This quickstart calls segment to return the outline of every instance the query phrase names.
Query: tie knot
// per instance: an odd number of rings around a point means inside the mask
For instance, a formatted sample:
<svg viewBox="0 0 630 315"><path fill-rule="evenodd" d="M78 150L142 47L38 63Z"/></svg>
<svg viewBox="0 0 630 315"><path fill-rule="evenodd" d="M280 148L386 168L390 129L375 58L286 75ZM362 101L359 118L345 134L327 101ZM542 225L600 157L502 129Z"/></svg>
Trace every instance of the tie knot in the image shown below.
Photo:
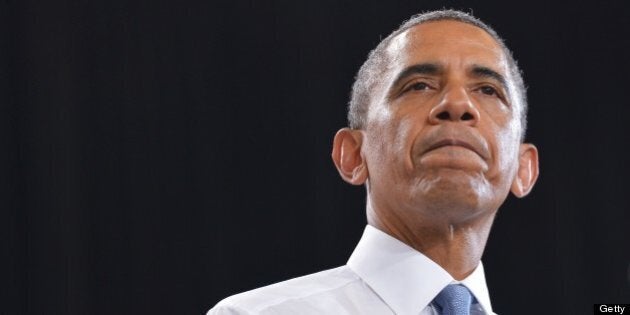
<svg viewBox="0 0 630 315"><path fill-rule="evenodd" d="M451 284L446 287L435 297L434 302L441 310L441 315L470 315L470 308L472 301L472 296L469 290L465 286L457 284Z"/></svg>

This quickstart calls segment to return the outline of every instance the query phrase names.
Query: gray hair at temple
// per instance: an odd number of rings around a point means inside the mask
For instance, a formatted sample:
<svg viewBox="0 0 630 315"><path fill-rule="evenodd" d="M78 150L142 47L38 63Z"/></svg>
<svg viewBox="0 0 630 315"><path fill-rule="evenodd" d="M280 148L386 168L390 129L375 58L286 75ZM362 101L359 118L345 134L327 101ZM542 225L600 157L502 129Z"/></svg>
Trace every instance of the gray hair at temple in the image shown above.
<svg viewBox="0 0 630 315"><path fill-rule="evenodd" d="M521 135L521 141L524 140L527 123L527 102L526 89L521 72L513 55L504 42L492 28L470 14L454 10L441 10L417 14L413 16L379 43L369 54L367 59L359 70L352 88L351 97L348 108L348 119L349 127L353 129L360 129L365 126L368 109L371 102L371 93L379 82L388 68L389 61L386 53L386 49L393 38L416 25L432 21L451 20L466 23L481 28L495 39L502 49L507 59L509 69L508 80L512 82L513 87L507 87L514 90L510 92L512 104L519 104L522 130Z"/></svg>

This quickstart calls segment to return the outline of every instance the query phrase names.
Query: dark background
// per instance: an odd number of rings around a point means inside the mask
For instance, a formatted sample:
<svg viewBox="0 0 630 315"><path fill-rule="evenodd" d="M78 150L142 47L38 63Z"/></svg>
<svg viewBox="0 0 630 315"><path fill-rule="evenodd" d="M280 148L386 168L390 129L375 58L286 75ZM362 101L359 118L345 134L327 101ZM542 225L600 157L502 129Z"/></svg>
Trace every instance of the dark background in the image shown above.
<svg viewBox="0 0 630 315"><path fill-rule="evenodd" d="M0 1L0 139L2 145L0 243L3 249L0 299L1 314L200 314L228 295L277 281L345 264L365 225L363 187L351 187L340 180L330 160L331 139L338 128L345 126L345 108L354 75L370 49L411 14L444 7L468 10L496 28L516 54L529 86L530 112L528 139L538 145L541 156L541 178L531 195L521 201L510 197L499 213L483 259L495 311L502 314L590 314L594 303L629 303L630 215L628 210L630 117L629 86L629 17L622 1L556 4L552 2L408 1L359 2L339 1L47 1L5 1Z"/></svg>

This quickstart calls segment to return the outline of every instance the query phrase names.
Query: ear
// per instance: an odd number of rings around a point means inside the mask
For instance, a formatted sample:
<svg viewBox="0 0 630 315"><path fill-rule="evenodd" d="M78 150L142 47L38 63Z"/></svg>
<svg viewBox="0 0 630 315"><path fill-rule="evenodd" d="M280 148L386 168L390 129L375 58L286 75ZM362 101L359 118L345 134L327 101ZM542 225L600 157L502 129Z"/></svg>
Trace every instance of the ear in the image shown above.
<svg viewBox="0 0 630 315"><path fill-rule="evenodd" d="M517 197L521 198L527 195L533 187L538 177L539 171L538 149L532 144L528 143L524 143L520 144L519 153L519 166L515 177L511 186L512 193Z"/></svg>
<svg viewBox="0 0 630 315"><path fill-rule="evenodd" d="M347 128L341 128L336 134L334 138L332 153L332 159L342 179L351 184L356 185L362 185L368 179L368 173L365 161L361 153L361 149L363 137L363 133L358 130L354 130Z"/></svg>

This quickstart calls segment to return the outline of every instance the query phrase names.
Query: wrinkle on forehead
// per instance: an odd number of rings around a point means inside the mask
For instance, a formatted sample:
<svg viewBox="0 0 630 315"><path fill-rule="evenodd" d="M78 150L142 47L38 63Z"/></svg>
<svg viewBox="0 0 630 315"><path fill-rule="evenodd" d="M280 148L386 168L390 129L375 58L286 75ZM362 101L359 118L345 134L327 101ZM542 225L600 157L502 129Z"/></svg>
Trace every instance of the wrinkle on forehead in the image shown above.
<svg viewBox="0 0 630 315"><path fill-rule="evenodd" d="M396 40L396 45L391 45L388 50L390 57L398 55L398 61L402 55L412 59L420 56L427 58L438 60L442 59L449 60L442 55L431 56L432 52L435 48L453 52L453 56L459 59L471 59L480 58L488 64L482 64L495 69L505 76L507 75L509 67L507 57L495 39L493 38L483 30L475 26L460 22L452 21L435 21L417 25L402 33ZM462 48L471 54L462 54ZM405 60L410 63L414 60Z"/></svg>

